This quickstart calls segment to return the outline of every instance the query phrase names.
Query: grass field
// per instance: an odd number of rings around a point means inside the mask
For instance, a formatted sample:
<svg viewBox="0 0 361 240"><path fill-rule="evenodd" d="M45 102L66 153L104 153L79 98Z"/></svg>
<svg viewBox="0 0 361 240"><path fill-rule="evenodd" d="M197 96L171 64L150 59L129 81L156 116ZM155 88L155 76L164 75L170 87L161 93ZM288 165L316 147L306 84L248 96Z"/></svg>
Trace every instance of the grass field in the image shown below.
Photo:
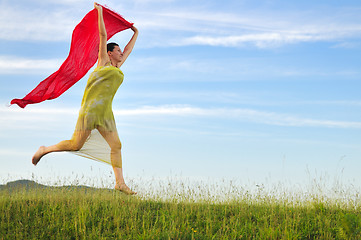
<svg viewBox="0 0 361 240"><path fill-rule="evenodd" d="M301 200L270 196L266 194L247 194L247 192L237 193L217 201L210 197L206 199L190 197L197 192L187 191L179 192L165 199L160 196L143 196L129 197L113 190L76 187L31 187L17 186L0 189L0 239L361 239L361 209L356 200L347 199L342 201L334 201L313 195L308 196Z"/></svg>

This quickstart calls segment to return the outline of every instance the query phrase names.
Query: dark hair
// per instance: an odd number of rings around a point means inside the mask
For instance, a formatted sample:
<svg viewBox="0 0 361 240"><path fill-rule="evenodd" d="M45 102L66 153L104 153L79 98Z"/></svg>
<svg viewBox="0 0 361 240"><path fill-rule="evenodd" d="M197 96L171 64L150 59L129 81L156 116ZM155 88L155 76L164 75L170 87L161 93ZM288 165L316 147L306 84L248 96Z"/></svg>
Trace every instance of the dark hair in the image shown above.
<svg viewBox="0 0 361 240"><path fill-rule="evenodd" d="M107 46L107 52L110 51L112 52L114 50L115 46L116 46L120 47L119 46L117 43L111 42L112 43L108 43Z"/></svg>

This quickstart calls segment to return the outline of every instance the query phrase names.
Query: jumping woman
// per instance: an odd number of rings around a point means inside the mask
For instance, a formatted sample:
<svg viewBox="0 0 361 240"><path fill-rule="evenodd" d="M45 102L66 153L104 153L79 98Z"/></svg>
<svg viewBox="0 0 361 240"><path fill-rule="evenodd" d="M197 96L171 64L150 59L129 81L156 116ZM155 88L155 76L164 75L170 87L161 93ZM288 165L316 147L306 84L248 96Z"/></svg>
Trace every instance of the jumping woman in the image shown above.
<svg viewBox="0 0 361 240"><path fill-rule="evenodd" d="M107 43L107 34L103 17L103 7L94 2L94 6L98 13L99 43L99 49L97 66L91 74L87 83L82 101L78 119L76 125L72 138L69 140L62 141L55 145L51 146L41 146L32 158L32 162L35 166L44 155L52 152L71 151L80 151L96 129L105 140L109 146L110 150L109 154L112 167L114 171L116 183L114 188L129 195L137 194L125 184L123 175L121 149L121 143L117 131L114 116L112 110L112 103L114 96L122 82L124 77L123 72L119 69L123 64L132 51L138 35L138 29L132 25L131 29L134 32L132 37L122 52L117 43Z"/></svg>

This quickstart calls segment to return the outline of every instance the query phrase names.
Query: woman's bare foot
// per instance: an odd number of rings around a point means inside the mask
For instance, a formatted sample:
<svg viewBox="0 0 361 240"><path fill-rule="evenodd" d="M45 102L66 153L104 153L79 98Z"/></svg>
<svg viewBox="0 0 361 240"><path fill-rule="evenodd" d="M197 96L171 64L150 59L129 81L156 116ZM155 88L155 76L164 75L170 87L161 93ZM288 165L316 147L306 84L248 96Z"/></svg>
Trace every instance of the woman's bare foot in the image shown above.
<svg viewBox="0 0 361 240"><path fill-rule="evenodd" d="M43 157L45 154L45 146L41 146L34 155L32 159L32 163L35 165L38 165L36 164L40 161L41 157Z"/></svg>
<svg viewBox="0 0 361 240"><path fill-rule="evenodd" d="M122 184L116 184L115 189L116 190L120 191L128 195L133 195L137 194L137 193L131 190L125 183L120 183Z"/></svg>

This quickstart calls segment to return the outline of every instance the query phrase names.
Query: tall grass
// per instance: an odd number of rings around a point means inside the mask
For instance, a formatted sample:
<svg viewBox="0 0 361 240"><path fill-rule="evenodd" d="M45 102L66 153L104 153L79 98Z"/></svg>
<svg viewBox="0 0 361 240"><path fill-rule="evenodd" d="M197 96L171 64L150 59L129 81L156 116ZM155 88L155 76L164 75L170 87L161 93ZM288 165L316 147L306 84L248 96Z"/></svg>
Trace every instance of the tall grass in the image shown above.
<svg viewBox="0 0 361 240"><path fill-rule="evenodd" d="M5 189L0 191L0 239L361 239L361 212L358 195L352 193L340 195L349 197L332 198L319 193L320 186L315 186L316 192L301 192L290 195L284 187L280 186L267 189L262 186L257 186L253 189L242 187L236 183L228 182L224 184L208 184L201 181L192 183L182 180L162 182L154 181L143 182L141 186L134 182L129 182L141 193L137 196L126 196L121 193L108 189L66 187Z"/></svg>

